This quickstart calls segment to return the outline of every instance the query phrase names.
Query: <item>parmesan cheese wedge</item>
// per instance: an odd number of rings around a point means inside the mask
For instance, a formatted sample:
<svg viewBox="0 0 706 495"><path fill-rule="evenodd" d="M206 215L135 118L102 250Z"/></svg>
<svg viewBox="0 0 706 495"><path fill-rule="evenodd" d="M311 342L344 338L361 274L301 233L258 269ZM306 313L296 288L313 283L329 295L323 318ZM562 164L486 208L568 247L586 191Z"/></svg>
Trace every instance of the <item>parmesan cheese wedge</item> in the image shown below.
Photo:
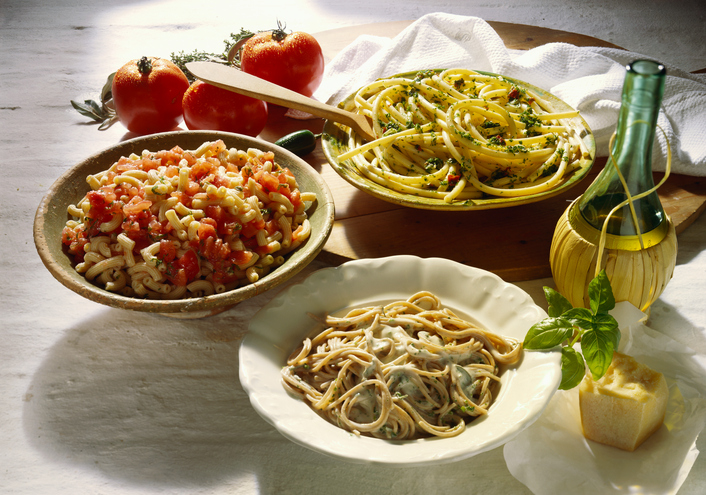
<svg viewBox="0 0 706 495"><path fill-rule="evenodd" d="M579 397L583 434L588 439L628 451L633 451L660 428L664 420L669 393L666 381L663 375L638 362L632 357L615 352L612 362L605 375L596 382L588 374L579 385Z"/></svg>

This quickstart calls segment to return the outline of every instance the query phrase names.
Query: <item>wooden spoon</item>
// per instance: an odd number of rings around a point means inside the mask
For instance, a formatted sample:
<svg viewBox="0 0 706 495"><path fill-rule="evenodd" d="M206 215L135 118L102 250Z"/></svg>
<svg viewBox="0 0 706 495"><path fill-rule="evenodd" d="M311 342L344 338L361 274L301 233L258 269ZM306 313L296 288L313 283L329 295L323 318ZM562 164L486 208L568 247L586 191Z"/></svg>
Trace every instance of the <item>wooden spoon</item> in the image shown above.
<svg viewBox="0 0 706 495"><path fill-rule="evenodd" d="M257 77L230 66L214 62L188 62L185 67L199 79L210 84L241 94L262 100L285 107L299 110L349 126L364 139L371 141L376 138L367 117L357 114L323 103Z"/></svg>

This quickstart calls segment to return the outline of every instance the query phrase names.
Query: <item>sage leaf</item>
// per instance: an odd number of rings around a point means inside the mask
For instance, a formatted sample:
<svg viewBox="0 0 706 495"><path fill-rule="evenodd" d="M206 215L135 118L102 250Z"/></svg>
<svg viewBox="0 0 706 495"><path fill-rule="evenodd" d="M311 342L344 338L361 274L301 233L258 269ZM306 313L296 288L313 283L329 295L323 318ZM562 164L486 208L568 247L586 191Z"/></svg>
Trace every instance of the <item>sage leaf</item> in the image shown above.
<svg viewBox="0 0 706 495"><path fill-rule="evenodd" d="M607 312L614 309L616 302L611 287L610 283L604 269L589 283L588 289L588 293L590 301L590 306L593 313L596 314L600 312Z"/></svg>
<svg viewBox="0 0 706 495"><path fill-rule="evenodd" d="M545 286L543 289L548 305L548 315L551 317L559 317L574 306L562 295L554 289Z"/></svg>
<svg viewBox="0 0 706 495"><path fill-rule="evenodd" d="M108 77L101 91L101 102L105 103L105 102L112 99L112 84L114 77L116 73L112 72Z"/></svg>
<svg viewBox="0 0 706 495"><path fill-rule="evenodd" d="M98 122L102 122L105 118L105 114L103 110L100 105L96 102L92 100L84 100L83 103L72 100L70 100L71 105L82 115L92 119Z"/></svg>
<svg viewBox="0 0 706 495"><path fill-rule="evenodd" d="M571 347L563 347L561 351L562 352L561 361L562 379L558 389L564 390L568 390L573 388L579 384L585 375L585 364L584 359L581 354Z"/></svg>
<svg viewBox="0 0 706 495"><path fill-rule="evenodd" d="M573 327L570 322L561 318L555 318L549 317L533 325L526 334L523 344L524 349L549 349L559 345L573 335Z"/></svg>
<svg viewBox="0 0 706 495"><path fill-rule="evenodd" d="M581 349L585 360L594 379L598 380L605 374L612 361L615 339L610 332L603 332L592 329L588 329L583 333L581 341Z"/></svg>

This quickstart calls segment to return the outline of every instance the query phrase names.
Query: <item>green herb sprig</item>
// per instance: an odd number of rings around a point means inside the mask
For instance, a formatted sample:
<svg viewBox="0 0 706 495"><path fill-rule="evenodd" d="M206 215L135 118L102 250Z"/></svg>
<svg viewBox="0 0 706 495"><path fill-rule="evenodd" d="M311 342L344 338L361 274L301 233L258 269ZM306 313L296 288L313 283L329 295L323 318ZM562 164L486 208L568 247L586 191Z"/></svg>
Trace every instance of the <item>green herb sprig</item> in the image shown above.
<svg viewBox="0 0 706 495"><path fill-rule="evenodd" d="M102 88L99 102L89 99L82 102L70 100L71 105L82 115L100 123L99 130L104 130L110 127L119 120L112 103L112 82L116 72L112 72L108 77Z"/></svg>
<svg viewBox="0 0 706 495"><path fill-rule="evenodd" d="M604 269L589 283L588 292L591 308L574 308L570 302L557 291L549 287L543 287L548 304L548 317L532 326L524 338L523 347L529 350L544 350L561 346L561 359L562 379L559 389L568 390L578 385L584 377L587 364L594 380L600 379L606 372L612 361L613 353L618 347L621 335L617 321L609 313L615 306L615 300L610 283ZM580 341L581 353L572 347Z"/></svg>
<svg viewBox="0 0 706 495"><path fill-rule="evenodd" d="M195 49L191 52L172 52L170 56L172 62L176 65L183 71L190 83L193 83L196 78L186 67L186 63L198 61L208 61L220 63L228 65L240 66L240 50L245 41L255 35L258 31L251 31L242 27L238 33L231 33L229 39L224 40L224 51L221 53L213 53Z"/></svg>

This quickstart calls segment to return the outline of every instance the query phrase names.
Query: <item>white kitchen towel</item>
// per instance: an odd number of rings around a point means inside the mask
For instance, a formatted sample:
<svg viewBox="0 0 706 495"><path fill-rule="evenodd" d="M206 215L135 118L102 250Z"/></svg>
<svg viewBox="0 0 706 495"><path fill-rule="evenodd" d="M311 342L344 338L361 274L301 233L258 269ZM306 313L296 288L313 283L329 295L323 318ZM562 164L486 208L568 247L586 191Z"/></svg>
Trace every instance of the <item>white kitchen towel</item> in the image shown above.
<svg viewBox="0 0 706 495"><path fill-rule="evenodd" d="M491 26L480 18L438 13L424 15L392 39L365 35L358 38L333 58L326 66L324 80L314 97L335 105L362 86L378 78L405 72L437 68L461 67L497 73L529 83L552 93L579 111L595 134L598 156L607 156L609 139L616 126L626 65L634 60L649 58L640 54L623 50L598 47L578 47L564 43L550 43L527 51L509 50ZM669 61L660 60L667 68L666 87L658 124L666 135L673 153L671 169L673 173L706 176L706 75L689 73L669 65ZM666 163L667 145L660 129L653 150L653 171L664 171Z"/></svg>

